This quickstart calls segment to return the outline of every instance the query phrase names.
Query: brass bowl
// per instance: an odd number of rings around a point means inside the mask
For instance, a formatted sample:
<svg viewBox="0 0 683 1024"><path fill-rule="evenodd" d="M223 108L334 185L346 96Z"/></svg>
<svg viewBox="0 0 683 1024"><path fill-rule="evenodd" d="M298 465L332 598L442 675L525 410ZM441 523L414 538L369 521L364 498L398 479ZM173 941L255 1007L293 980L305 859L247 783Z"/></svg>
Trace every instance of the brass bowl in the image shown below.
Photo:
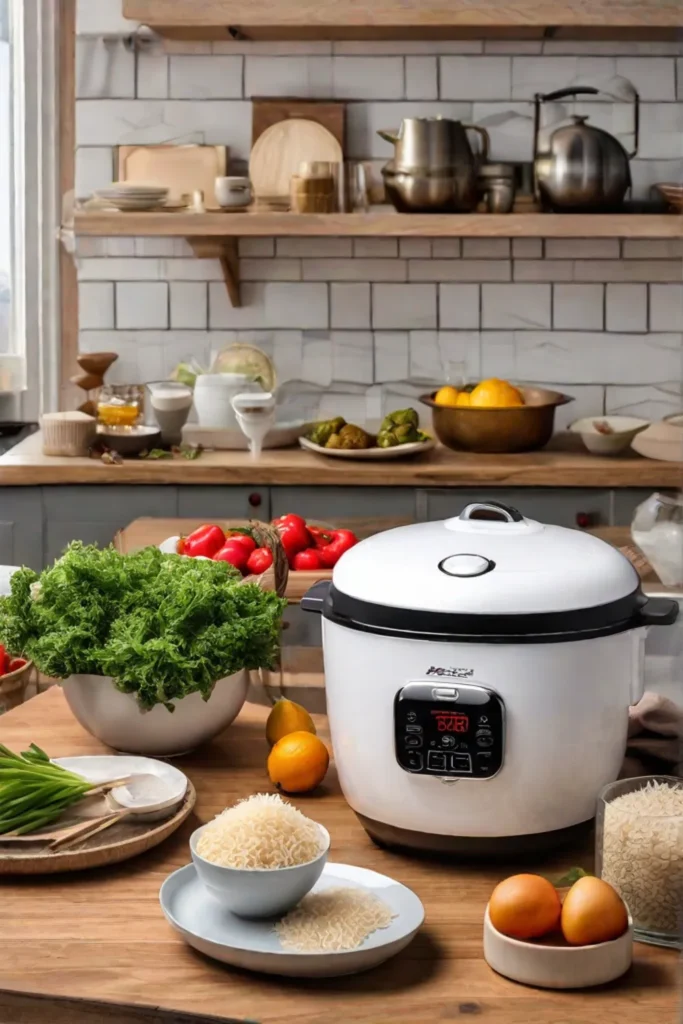
<svg viewBox="0 0 683 1024"><path fill-rule="evenodd" d="M435 392L421 396L419 400L432 409L434 430L440 442L453 450L463 450L481 453L508 453L528 451L542 448L552 437L556 407L573 401L572 397L556 391L534 387L519 387L525 402L525 406L506 408L488 408L450 407L438 405L433 400Z"/></svg>

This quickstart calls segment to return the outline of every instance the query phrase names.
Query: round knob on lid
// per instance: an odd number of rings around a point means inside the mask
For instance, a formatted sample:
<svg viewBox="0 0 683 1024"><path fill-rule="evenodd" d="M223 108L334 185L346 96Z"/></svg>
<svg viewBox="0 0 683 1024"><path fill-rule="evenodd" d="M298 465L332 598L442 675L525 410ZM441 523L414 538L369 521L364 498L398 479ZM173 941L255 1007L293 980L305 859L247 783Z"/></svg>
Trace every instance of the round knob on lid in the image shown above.
<svg viewBox="0 0 683 1024"><path fill-rule="evenodd" d="M448 575L462 578L481 576L495 568L495 563L483 556L475 554L464 553L449 556L442 560L438 566L441 572Z"/></svg>

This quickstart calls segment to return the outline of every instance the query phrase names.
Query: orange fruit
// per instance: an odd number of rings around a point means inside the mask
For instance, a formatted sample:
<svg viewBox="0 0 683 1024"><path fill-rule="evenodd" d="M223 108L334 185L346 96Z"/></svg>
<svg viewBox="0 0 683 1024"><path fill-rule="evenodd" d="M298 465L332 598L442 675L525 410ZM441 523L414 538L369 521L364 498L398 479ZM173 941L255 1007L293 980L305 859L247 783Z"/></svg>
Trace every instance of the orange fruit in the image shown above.
<svg viewBox="0 0 683 1024"><path fill-rule="evenodd" d="M561 904L559 894L550 881L538 875L530 874L518 874L505 879L494 889L489 902L489 915L492 925L502 934L519 939L529 939L542 936L556 928L560 920L561 912Z"/></svg>
<svg viewBox="0 0 683 1024"><path fill-rule="evenodd" d="M471 393L463 391L458 394L456 402L456 406L464 406L469 407L471 404Z"/></svg>
<svg viewBox="0 0 683 1024"><path fill-rule="evenodd" d="M284 736L273 746L267 761L267 770L271 782L286 793L300 793L309 792L323 781L329 765L329 753L324 743L315 735L306 731L297 731Z"/></svg>
<svg viewBox="0 0 683 1024"><path fill-rule="evenodd" d="M611 885L596 877L586 876L575 882L565 897L561 915L561 927L565 940L572 945L589 945L616 939L625 932L628 926L628 917L626 908L621 898Z"/></svg>
<svg viewBox="0 0 683 1024"><path fill-rule="evenodd" d="M473 390L471 394L471 406L481 408L506 408L524 406L524 400L521 392L507 381L492 378L480 382Z"/></svg>
<svg viewBox="0 0 683 1024"><path fill-rule="evenodd" d="M451 385L445 385L438 390L434 396L433 400L436 404L441 406L452 407L458 403L459 394L458 389Z"/></svg>
<svg viewBox="0 0 683 1024"><path fill-rule="evenodd" d="M293 732L302 731L316 734L316 728L308 711L300 705L290 700L282 698L276 701L268 717L266 725L266 738L271 747L285 736Z"/></svg>

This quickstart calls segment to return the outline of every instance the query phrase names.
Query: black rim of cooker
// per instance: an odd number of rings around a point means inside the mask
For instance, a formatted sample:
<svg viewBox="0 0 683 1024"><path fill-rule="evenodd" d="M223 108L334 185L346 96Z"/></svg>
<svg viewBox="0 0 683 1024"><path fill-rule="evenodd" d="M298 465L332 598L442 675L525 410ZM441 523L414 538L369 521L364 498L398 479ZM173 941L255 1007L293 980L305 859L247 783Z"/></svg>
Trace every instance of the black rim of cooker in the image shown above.
<svg viewBox="0 0 683 1024"><path fill-rule="evenodd" d="M364 601L345 594L332 584L327 586L319 608L309 605L307 610L320 610L327 620L354 630L379 635L428 641L503 644L557 643L593 639L620 633L646 625L669 624L677 618L678 606L677 601L661 598L648 598L639 587L628 595L603 605L560 612L494 615L438 612L386 606Z"/></svg>

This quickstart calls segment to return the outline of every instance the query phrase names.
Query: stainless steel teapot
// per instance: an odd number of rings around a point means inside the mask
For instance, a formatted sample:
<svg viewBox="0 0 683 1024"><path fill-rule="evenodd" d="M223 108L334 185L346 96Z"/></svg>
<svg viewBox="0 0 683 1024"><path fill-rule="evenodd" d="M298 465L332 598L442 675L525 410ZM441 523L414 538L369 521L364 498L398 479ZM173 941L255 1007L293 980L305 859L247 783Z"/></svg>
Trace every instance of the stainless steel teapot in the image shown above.
<svg viewBox="0 0 683 1024"><path fill-rule="evenodd" d="M556 210L589 211L614 209L620 206L631 184L629 159L637 154L639 139L639 95L633 89L634 150L629 154L620 142L608 132L587 123L588 117L574 116L571 123L549 131L545 142L541 141L541 108L543 104L572 96L589 94L596 95L601 90L591 87L577 87L559 90L548 94L536 94L534 116L534 190L537 201L545 208Z"/></svg>

